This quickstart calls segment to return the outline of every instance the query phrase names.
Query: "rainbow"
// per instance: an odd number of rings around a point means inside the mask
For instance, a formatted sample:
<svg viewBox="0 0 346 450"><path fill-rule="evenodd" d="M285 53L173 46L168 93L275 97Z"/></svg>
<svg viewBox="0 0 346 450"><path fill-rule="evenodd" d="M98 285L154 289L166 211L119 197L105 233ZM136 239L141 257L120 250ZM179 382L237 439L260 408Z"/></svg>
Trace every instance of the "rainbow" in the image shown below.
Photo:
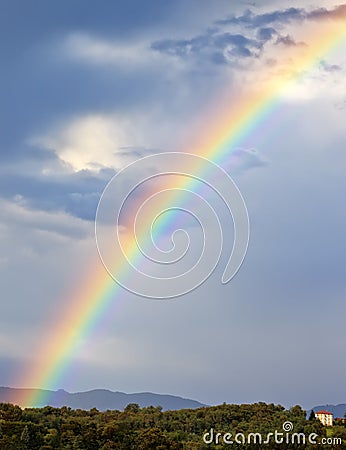
<svg viewBox="0 0 346 450"><path fill-rule="evenodd" d="M274 74L267 77L260 90L251 92L243 96L231 106L225 105L220 111L217 117L208 127L188 148L197 149L196 153L221 165L231 154L233 149L242 144L246 138L264 126L278 112L282 97L286 90L298 82L324 57L343 43L346 37L346 29L344 20L327 21L317 34L313 34L307 47L298 49L298 53L290 67L290 73L285 76ZM112 280L100 262L90 272L89 276L71 294L67 309L55 319L55 326L49 325L47 332L48 337L36 354L39 355L39 360L25 371L16 384L55 390L79 347L80 341L89 338L115 301L119 306L124 300L123 289ZM35 406L50 401L41 394L23 393L22 397L16 400L22 406ZM129 241L127 245L127 254L136 257L136 248L134 243Z"/></svg>

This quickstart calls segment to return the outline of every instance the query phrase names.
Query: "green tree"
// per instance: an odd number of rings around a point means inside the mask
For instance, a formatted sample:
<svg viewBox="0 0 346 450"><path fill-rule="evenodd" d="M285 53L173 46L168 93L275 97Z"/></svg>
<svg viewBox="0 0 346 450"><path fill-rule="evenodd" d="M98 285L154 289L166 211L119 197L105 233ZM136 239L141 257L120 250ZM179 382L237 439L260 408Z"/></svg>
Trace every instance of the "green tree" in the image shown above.
<svg viewBox="0 0 346 450"><path fill-rule="evenodd" d="M22 411L20 407L16 405L14 405L7 403L0 403L0 419L7 421L20 421L22 418Z"/></svg>
<svg viewBox="0 0 346 450"><path fill-rule="evenodd" d="M315 414L313 410L311 410L309 417L310 418L307 420L312 421L316 420L316 418Z"/></svg>
<svg viewBox="0 0 346 450"><path fill-rule="evenodd" d="M26 424L21 434L20 441L24 444L24 448L28 448L30 440L30 435L29 430L27 425Z"/></svg>
<svg viewBox="0 0 346 450"><path fill-rule="evenodd" d="M137 414L140 410L140 408L138 404L134 403L131 403L127 405L124 410L125 413L133 413Z"/></svg>
<svg viewBox="0 0 346 450"><path fill-rule="evenodd" d="M101 449L102 450L118 450L119 448L116 443L113 442L108 440L108 441L105 442Z"/></svg>
<svg viewBox="0 0 346 450"><path fill-rule="evenodd" d="M51 448L57 448L59 443L59 437L57 429L53 428L49 428L47 433L44 437L44 440L45 444Z"/></svg>
<svg viewBox="0 0 346 450"><path fill-rule="evenodd" d="M150 428L152 429L144 430L139 432L137 438L137 444L136 449L141 450L179 450L183 448L181 444L173 441L167 437L165 435L160 429L156 428Z"/></svg>

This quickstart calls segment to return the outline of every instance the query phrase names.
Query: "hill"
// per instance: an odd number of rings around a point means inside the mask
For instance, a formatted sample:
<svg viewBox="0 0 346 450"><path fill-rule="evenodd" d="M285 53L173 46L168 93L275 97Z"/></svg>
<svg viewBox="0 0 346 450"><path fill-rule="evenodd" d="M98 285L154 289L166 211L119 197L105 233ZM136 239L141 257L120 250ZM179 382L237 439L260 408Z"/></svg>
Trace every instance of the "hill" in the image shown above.
<svg viewBox="0 0 346 450"><path fill-rule="evenodd" d="M81 409L88 410L96 407L99 411L114 410L123 410L129 403L137 403L141 408L151 406L155 407L160 406L165 410L194 409L206 406L193 400L171 395L158 394L147 392L129 394L122 392L114 392L109 390L97 389L84 392L70 393L64 390L52 391L47 390L21 389L6 387L0 387L0 402L15 403L22 407L27 406L39 407L50 406L58 408L66 406L76 409ZM22 405L16 400L22 398L27 398L44 399L38 401L31 405Z"/></svg>
<svg viewBox="0 0 346 450"><path fill-rule="evenodd" d="M335 419L336 418L344 418L344 414L346 414L346 404L331 405L327 404L328 405L322 405L316 406L312 408L314 411L315 412L322 410L326 410L332 413Z"/></svg>

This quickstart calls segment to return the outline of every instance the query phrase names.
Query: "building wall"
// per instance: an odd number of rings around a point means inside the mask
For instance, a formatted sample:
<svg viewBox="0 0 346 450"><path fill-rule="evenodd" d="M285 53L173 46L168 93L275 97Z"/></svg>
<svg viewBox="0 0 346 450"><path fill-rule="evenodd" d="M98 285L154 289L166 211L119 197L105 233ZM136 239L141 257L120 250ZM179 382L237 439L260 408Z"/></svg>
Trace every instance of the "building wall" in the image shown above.
<svg viewBox="0 0 346 450"><path fill-rule="evenodd" d="M333 424L333 415L331 414L323 414L325 413L319 414L318 413L314 415L321 421L323 425L328 426L332 426Z"/></svg>

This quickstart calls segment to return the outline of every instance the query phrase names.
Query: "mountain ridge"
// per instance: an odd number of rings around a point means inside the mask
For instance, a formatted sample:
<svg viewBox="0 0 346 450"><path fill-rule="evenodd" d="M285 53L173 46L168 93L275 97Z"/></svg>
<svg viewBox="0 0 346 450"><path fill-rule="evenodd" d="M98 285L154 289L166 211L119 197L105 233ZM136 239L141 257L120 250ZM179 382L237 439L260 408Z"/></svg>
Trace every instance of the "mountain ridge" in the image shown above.
<svg viewBox="0 0 346 450"><path fill-rule="evenodd" d="M314 407L310 409L309 413L310 413L312 409L315 413L321 410L325 410L331 412L333 415L334 419L337 418L344 418L344 414L346 414L346 406L345 402L340 404L334 405L329 404L314 406Z"/></svg>
<svg viewBox="0 0 346 450"><path fill-rule="evenodd" d="M169 394L160 394L149 392L126 393L119 391L113 391L106 389L93 389L88 391L84 391L71 393L62 389L55 391L51 390L39 389L22 388L0 387L0 402L17 404L22 407L39 407L50 406L58 408L64 406L70 407L74 409L84 409L89 410L93 408L103 411L110 409L123 410L129 403L135 403L141 407L155 406L153 407L161 406L163 410L193 409L208 406L197 401ZM23 397L37 399L30 405L21 404L19 399ZM47 400L38 400L42 398Z"/></svg>

